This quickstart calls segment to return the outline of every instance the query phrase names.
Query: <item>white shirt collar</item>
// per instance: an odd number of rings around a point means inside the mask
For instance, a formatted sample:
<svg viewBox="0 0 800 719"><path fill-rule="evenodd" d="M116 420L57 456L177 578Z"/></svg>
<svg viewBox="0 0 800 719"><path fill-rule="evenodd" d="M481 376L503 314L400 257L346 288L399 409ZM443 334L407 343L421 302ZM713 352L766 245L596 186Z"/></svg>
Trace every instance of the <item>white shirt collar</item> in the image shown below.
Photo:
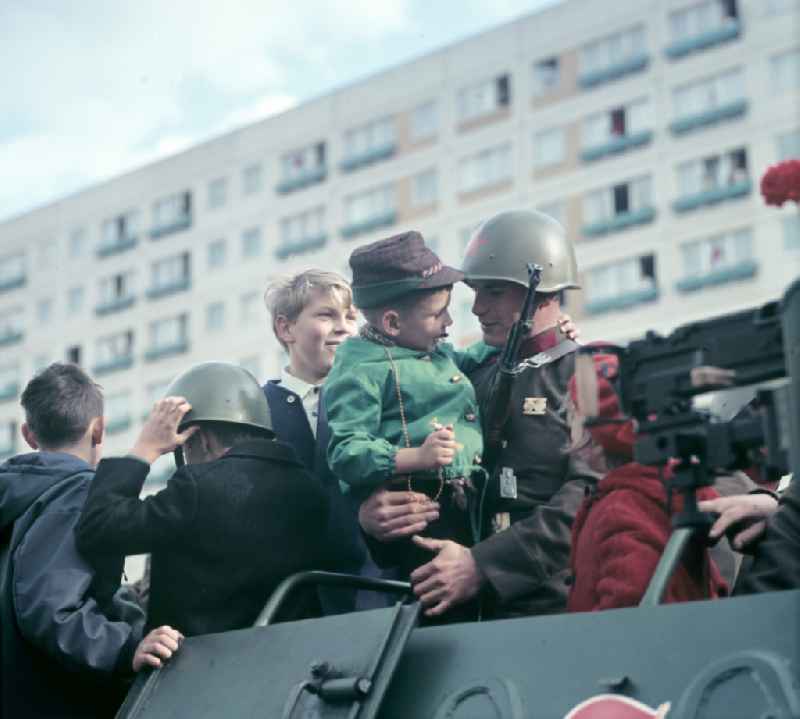
<svg viewBox="0 0 800 719"><path fill-rule="evenodd" d="M301 400L306 399L309 395L318 394L322 384L311 384L289 373L288 367L284 367L281 372L280 382L282 386L299 396Z"/></svg>

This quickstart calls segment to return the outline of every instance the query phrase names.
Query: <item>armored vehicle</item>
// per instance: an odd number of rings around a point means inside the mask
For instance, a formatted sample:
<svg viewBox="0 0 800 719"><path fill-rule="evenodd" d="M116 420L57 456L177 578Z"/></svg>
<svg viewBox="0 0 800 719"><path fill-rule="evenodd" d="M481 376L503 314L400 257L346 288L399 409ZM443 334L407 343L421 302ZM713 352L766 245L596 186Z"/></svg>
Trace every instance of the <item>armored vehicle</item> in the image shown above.
<svg viewBox="0 0 800 719"><path fill-rule="evenodd" d="M442 626L418 627L420 609L404 584L314 572L290 578L273 594L254 628L187 639L180 652L164 668L138 678L118 716L128 719L265 717L271 719L332 718L533 719L666 716L670 719L787 719L800 716L800 590L662 606L658 600L686 537L699 529L679 522L642 604L635 608ZM780 303L683 326L666 337L650 334L621 351L622 400L631 415L642 419L642 439L635 448L639 461L655 463L666 457L698 455L710 466L734 466L743 453L765 446L768 462L786 462L797 477L800 470L800 279L789 288ZM377 587L399 594L394 608L275 624L274 619L298 587L311 583L341 583ZM762 422L715 421L694 407L691 398L718 385L712 370L725 370L725 387L769 383ZM695 486L704 483L703 471L696 471Z"/></svg>

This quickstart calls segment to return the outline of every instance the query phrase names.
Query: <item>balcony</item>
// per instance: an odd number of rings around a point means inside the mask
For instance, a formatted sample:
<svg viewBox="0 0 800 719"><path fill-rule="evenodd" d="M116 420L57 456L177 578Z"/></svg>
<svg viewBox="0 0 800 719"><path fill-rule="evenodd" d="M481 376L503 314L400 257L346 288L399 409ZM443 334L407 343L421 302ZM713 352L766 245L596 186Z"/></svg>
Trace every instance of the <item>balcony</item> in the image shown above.
<svg viewBox="0 0 800 719"><path fill-rule="evenodd" d="M93 367L93 375L98 376L128 369L133 365L133 356L129 354L112 358L104 362L98 363Z"/></svg>
<svg viewBox="0 0 800 719"><path fill-rule="evenodd" d="M190 228L192 223L191 215L185 215L167 224L152 228L150 232L151 239L158 239L167 235Z"/></svg>
<svg viewBox="0 0 800 719"><path fill-rule="evenodd" d="M276 186L276 191L280 194L286 194L324 181L327 176L327 168L324 166L318 166L304 171L292 178L284 180Z"/></svg>
<svg viewBox="0 0 800 719"><path fill-rule="evenodd" d="M581 159L586 162L591 162L609 156L626 152L629 150L649 144L652 140L654 133L650 130L644 130L628 135L619 136L601 145L598 145L584 149L581 153Z"/></svg>
<svg viewBox="0 0 800 719"><path fill-rule="evenodd" d="M742 99L727 104L723 106L675 120L670 125L670 131L676 135L681 135L725 121L737 118L746 114L748 108L748 104L747 100Z"/></svg>
<svg viewBox="0 0 800 719"><path fill-rule="evenodd" d="M728 200L746 196L750 194L752 189L752 181L749 179L743 181L725 186L711 189L698 193L681 197L673 203L673 209L680 213L694 210L701 207L716 204Z"/></svg>
<svg viewBox="0 0 800 719"><path fill-rule="evenodd" d="M26 285L27 279L25 274L0 281L0 293L20 288Z"/></svg>
<svg viewBox="0 0 800 719"><path fill-rule="evenodd" d="M722 26L673 43L665 48L665 53L668 58L675 60L686 56L692 53L702 51L737 38L741 35L741 25L739 21L731 19Z"/></svg>
<svg viewBox="0 0 800 719"><path fill-rule="evenodd" d="M396 151L396 146L394 142L391 142L355 155L351 155L343 159L340 164L340 170L343 172L350 172L363 167L392 157Z"/></svg>
<svg viewBox="0 0 800 719"><path fill-rule="evenodd" d="M186 276L174 282L149 288L146 292L147 298L152 300L189 290L191 287L191 281L190 277Z"/></svg>
<svg viewBox="0 0 800 719"><path fill-rule="evenodd" d="M118 238L112 242L104 242L97 246L95 253L98 258L104 258L113 255L118 254L133 248L137 245L139 239L135 236L125 236Z"/></svg>
<svg viewBox="0 0 800 719"><path fill-rule="evenodd" d="M95 314L98 316L103 316L122 311L129 308L135 304L135 297L131 295L127 296L118 298L99 304L95 307Z"/></svg>
<svg viewBox="0 0 800 719"><path fill-rule="evenodd" d="M343 237L349 239L376 229L393 225L396 221L397 213L393 210L391 210L363 221L347 225L341 228L340 232Z"/></svg>
<svg viewBox="0 0 800 719"><path fill-rule="evenodd" d="M757 273L758 265L755 260L747 260L734 265L709 272L703 275L688 277L676 282L676 289L682 293L693 292L705 288L740 280L749 279Z"/></svg>
<svg viewBox="0 0 800 719"><path fill-rule="evenodd" d="M637 210L618 214L607 220L597 222L586 225L582 229L582 234L586 236L594 237L608 234L639 225L650 223L656 218L656 210L650 206Z"/></svg>
<svg viewBox="0 0 800 719"><path fill-rule="evenodd" d="M125 416L121 417L108 419L104 426L107 434L113 434L120 433L130 428L132 424L130 416Z"/></svg>
<svg viewBox="0 0 800 719"><path fill-rule="evenodd" d="M166 357L184 353L189 350L189 342L186 338L172 343L153 347L146 351L144 357L147 362L156 361Z"/></svg>
<svg viewBox="0 0 800 719"><path fill-rule="evenodd" d="M20 342L24 339L24 332L21 330L8 330L1 334L0 335L0 347L7 347Z"/></svg>
<svg viewBox="0 0 800 719"><path fill-rule="evenodd" d="M323 234L317 236L291 242L283 242L274 252L276 258L281 259L285 259L290 256L314 251L323 247L327 240L327 235Z"/></svg>
<svg viewBox="0 0 800 719"><path fill-rule="evenodd" d="M584 73L578 77L578 82L581 88L588 89L593 88L602 84L620 79L625 76L639 72L643 70L648 66L649 58L646 53L640 53L625 60L601 69Z"/></svg>
<svg viewBox="0 0 800 719"><path fill-rule="evenodd" d="M16 382L12 382L0 388L0 402L14 399L18 396L19 392L19 384Z"/></svg>
<svg viewBox="0 0 800 719"><path fill-rule="evenodd" d="M657 287L654 286L629 292L611 297L588 302L585 306L585 310L587 314L598 314L611 311L617 311L627 309L637 305L654 301L658 299L659 291Z"/></svg>

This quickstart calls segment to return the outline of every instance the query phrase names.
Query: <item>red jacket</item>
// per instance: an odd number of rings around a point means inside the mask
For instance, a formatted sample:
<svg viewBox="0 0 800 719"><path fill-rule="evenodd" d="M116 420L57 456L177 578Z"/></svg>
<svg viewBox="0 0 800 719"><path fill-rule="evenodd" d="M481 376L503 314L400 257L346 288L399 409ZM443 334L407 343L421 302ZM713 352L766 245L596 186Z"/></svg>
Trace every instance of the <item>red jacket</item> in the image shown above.
<svg viewBox="0 0 800 719"><path fill-rule="evenodd" d="M586 498L576 517L572 532L571 566L574 578L568 601L568 611L590 611L638 605L643 596L671 532L670 516L666 510L666 492L657 468L630 463L611 471L598 485L596 494ZM728 587L705 549L699 551L691 544L685 558L672 577L662 600L666 603L714 598L728 594ZM704 488L698 492L698 499L712 499L718 496L714 489ZM680 510L682 499L673 495L673 512Z"/></svg>

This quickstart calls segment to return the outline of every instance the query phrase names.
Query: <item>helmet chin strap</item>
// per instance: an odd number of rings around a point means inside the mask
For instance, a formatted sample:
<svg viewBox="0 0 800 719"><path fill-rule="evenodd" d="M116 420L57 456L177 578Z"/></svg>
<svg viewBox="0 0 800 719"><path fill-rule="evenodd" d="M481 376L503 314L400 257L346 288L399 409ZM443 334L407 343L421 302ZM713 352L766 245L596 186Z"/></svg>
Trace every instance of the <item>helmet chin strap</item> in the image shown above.
<svg viewBox="0 0 800 719"><path fill-rule="evenodd" d="M179 468L185 465L184 457L183 452L183 447L177 447L173 450L173 454L176 466Z"/></svg>

